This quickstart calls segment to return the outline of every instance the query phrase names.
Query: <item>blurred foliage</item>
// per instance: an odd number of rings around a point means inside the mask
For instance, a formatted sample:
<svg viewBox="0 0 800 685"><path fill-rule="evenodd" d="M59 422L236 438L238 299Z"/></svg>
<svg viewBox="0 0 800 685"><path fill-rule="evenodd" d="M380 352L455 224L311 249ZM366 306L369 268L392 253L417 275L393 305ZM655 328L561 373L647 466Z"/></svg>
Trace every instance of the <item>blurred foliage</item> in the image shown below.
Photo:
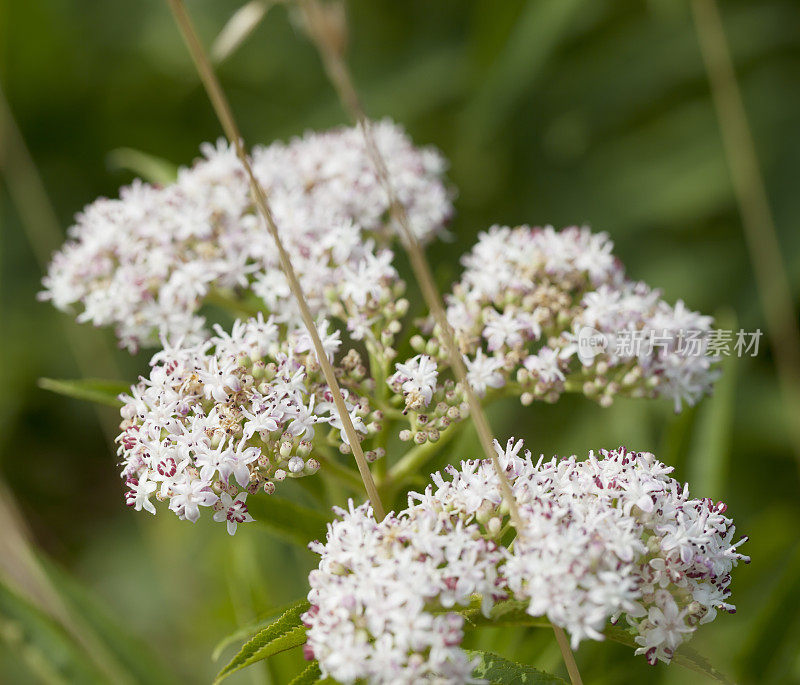
<svg viewBox="0 0 800 685"><path fill-rule="evenodd" d="M764 327L688 5L676 0L406 0L355 0L350 3L351 62L370 114L402 121L418 143L435 144L451 159L450 177L459 191L453 243L436 245L429 252L443 287L458 274L458 255L491 223L588 223L611 234L631 276L664 288L666 296L748 329ZM76 335L96 346L114 347L109 332L83 329L35 298L42 271L5 185L0 185L0 472L16 494L38 543L127 632L137 635L180 682L208 682L235 651L233 645L215 665L209 657L219 639L306 592L305 573L315 559L261 529L241 530L233 544L220 526L131 513L123 504L112 447L104 440L115 414L38 388L38 377L73 378L81 375L68 342ZM697 495L726 499L754 562L737 570L732 587L739 614L700 629L691 646L740 683L800 683L800 509L797 461L789 446L768 344L754 358L730 359L715 397L675 417L667 405L622 400L606 411L580 397L524 410L509 400L490 409L496 434L523 437L534 452L562 454L621 444L656 452ZM81 206L131 180L130 167L189 163L201 142L221 135L165 5L157 0L28 0L0 0L0 80L64 229ZM788 0L727 0L722 8L795 294L800 292L800 193L796 192L800 154L799 3ZM276 7L219 70L249 142L265 142L346 121L315 55L283 7ZM622 645L585 643L577 655L587 683L694 682L694 675L676 667L649 667ZM564 674L552 632L541 629L489 629L470 633L466 645ZM31 666L11 638L0 642L0 682L25 683L55 677ZM288 682L303 662L296 650L235 675L231 682ZM187 2L208 45L242 2ZM0 616L28 616L43 625L43 650L71 650L58 628L3 589ZM146 358L114 353L118 379L132 379L145 367ZM468 430L451 446L450 459L476 455L476 441ZM14 621L3 621L3 636L12 635Z"/></svg>

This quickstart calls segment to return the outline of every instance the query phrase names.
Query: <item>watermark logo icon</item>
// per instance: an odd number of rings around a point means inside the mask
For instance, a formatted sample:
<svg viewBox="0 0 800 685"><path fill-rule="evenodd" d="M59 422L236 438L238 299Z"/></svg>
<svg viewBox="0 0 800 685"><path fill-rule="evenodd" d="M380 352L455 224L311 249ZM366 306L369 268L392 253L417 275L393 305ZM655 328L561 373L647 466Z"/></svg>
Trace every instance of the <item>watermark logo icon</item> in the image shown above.
<svg viewBox="0 0 800 685"><path fill-rule="evenodd" d="M577 351L579 359L583 364L588 365L596 356L605 352L609 345L608 337L603 333L590 326L582 326L579 330L577 336Z"/></svg>

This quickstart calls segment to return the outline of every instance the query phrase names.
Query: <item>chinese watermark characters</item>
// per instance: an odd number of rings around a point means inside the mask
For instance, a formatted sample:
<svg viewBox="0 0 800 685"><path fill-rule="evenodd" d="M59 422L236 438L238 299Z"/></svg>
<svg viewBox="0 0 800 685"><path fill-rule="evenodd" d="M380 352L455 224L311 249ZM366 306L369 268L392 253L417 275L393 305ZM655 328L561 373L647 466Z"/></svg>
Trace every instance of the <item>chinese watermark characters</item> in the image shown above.
<svg viewBox="0 0 800 685"><path fill-rule="evenodd" d="M686 357L701 356L716 358L734 355L738 357L753 356L758 354L762 332L759 328L754 331L722 329L700 330L629 330L621 330L614 333L603 333L587 326L580 330L577 337L579 357L590 359L602 353L609 353L619 357L641 357L656 354L660 351L670 351Z"/></svg>

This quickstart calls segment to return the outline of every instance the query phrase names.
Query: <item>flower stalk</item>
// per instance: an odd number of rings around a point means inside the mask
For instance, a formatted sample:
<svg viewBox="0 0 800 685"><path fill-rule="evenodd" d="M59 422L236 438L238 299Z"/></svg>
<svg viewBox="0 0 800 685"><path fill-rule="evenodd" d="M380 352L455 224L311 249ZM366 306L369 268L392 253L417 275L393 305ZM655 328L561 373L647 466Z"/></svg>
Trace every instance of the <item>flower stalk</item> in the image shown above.
<svg viewBox="0 0 800 685"><path fill-rule="evenodd" d="M182 0L167 0L218 118L246 173L256 205L277 248L281 266L300 311L301 317L310 337L349 443L366 491L376 515L383 520L385 513L381 500L347 408L332 366L325 351L312 315L287 251L284 247L269 205L269 201L263 188L256 178L230 105L218 80Z"/></svg>
<svg viewBox="0 0 800 685"><path fill-rule="evenodd" d="M718 6L715 0L692 0L691 5L697 36L705 66L735 195L738 203L746 242L751 259L758 293L769 333L778 373L778 383L784 398L788 429L800 469L800 423L796 420L800 410L800 336L789 280L783 261L767 193Z"/></svg>
<svg viewBox="0 0 800 685"><path fill-rule="evenodd" d="M344 5L340 2L324 5L317 0L300 0L309 35L319 51L326 71L344 106L350 115L361 127L369 154L390 201L391 212L401 229L402 243L407 252L413 271L429 310L435 321L456 379L461 384L484 454L491 462L497 476L503 499L509 510L512 525L522 534L522 520L510 485L493 446L492 432L480 400L467 377L467 371L452 328L448 321L444 306L422 247L414 234L403 206L398 199L392 185L386 165L373 136L370 122L367 118L345 60L346 32ZM582 680L566 636L561 628L554 626L554 631L573 685L582 685Z"/></svg>

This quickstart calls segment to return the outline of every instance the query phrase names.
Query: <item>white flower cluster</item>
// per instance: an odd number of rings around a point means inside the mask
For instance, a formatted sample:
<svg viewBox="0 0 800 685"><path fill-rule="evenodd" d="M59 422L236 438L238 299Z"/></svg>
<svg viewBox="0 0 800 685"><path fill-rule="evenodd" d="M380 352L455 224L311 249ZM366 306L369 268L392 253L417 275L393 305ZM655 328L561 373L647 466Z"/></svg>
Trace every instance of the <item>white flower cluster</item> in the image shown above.
<svg viewBox="0 0 800 685"><path fill-rule="evenodd" d="M509 441L505 449L495 446L511 483L524 525L508 554L502 573L515 597L528 601L528 613L546 618L570 632L574 647L584 638L602 639L601 632L609 619L616 620L623 613L648 661L669 661L675 649L698 624L712 621L719 610L733 611L728 601L731 569L741 560L750 561L735 550L746 538L734 543L735 528L731 519L724 516L726 505L706 499L690 499L688 488L667 475L674 469L658 461L652 454L625 450L601 450L582 461L574 458L531 461L530 452L521 457L522 442ZM450 466L451 481L435 473L434 485L416 499L466 521L486 521L487 535L497 528L505 510L495 471L489 461L463 461L461 471Z"/></svg>
<svg viewBox="0 0 800 685"><path fill-rule="evenodd" d="M485 597L484 608L490 610L497 583L496 572L502 557L495 542L483 538L476 524L466 525L423 506L406 508L398 517L391 514L378 524L368 504L354 509L352 502L348 511L336 508L339 519L330 525L326 544L312 543L311 549L321 555L319 569L310 573L310 611L302 617L308 628L306 657L318 659L324 675L345 683L364 680L389 685L425 682L466 683L475 665L461 649L463 617L454 612L433 613L430 604L448 608L468 605L474 593Z"/></svg>
<svg viewBox="0 0 800 685"><path fill-rule="evenodd" d="M123 400L121 432L118 439L128 506L156 513L150 497L169 502L169 508L181 518L196 522L202 507L213 507L215 520L225 521L232 535L239 523L253 520L247 512L246 495L262 490L270 495L284 478L314 474L321 464L311 456L313 435L320 424L341 430L341 424L306 331L283 332L273 320L260 317L235 323L230 335L218 329L217 335L202 343L168 345L152 359L150 376L141 380ZM368 402L345 390L346 402L357 431L367 434ZM340 345L338 331L328 335L326 321L318 326L325 350L331 357Z"/></svg>
<svg viewBox="0 0 800 685"><path fill-rule="evenodd" d="M232 297L266 309L280 321L296 320L296 308L279 265L276 248L252 205L247 180L233 149L223 143L201 146L204 158L181 170L175 183L163 188L139 182L121 190L119 199L99 199L84 209L69 232L70 238L52 260L41 297L66 311L79 304L78 320L114 327L122 345L130 350L158 344L159 335L197 340L205 336L205 320L200 311L202 304L217 297ZM340 301L351 328L362 334L380 306L398 296L392 252L380 246L392 239L395 227L389 217L387 197L374 171L359 128L344 128L252 150L254 172L269 194L273 213L313 312L326 314L329 300ZM374 126L375 137L400 201L404 203L413 229L423 241L442 231L452 214L451 195L442 181L445 163L437 151L415 148L400 128L386 120Z"/></svg>
<svg viewBox="0 0 800 685"><path fill-rule="evenodd" d="M621 264L612 255L613 244L605 233L592 233L586 228L571 227L564 229L496 226L481 235L476 246L462 259L466 272L447 298L448 318L459 340L472 384L479 394L505 386L520 394L524 404L539 399L554 402L564 390L577 390L607 406L620 393L632 396L661 396L671 398L679 411L682 401L692 404L709 390L716 375L711 358L705 355L705 334L710 331L711 318L688 310L680 301L673 307L661 299L659 291L626 278ZM435 335L430 341L418 335L414 347L446 364L446 356ZM581 346L592 334L602 346L583 350ZM688 331L696 337L692 346L680 346Z"/></svg>
<svg viewBox="0 0 800 685"><path fill-rule="evenodd" d="M328 542L311 546L323 559L311 576L311 610L307 615L309 646L324 671L348 683L360 677L370 682L393 682L397 660L385 660L388 645L403 645L408 655L419 655L411 646L417 634L407 606L428 607L430 622L474 592L483 596L485 609L506 595L520 601L531 616L543 616L569 631L574 647L584 638L601 639L607 622L624 619L649 662L670 661L676 648L701 624L715 619L718 610L734 611L728 600L732 567L749 559L736 551L735 529L722 503L690 498L688 489L667 475L673 470L646 453L604 449L582 461L575 458L532 461L529 452L520 457L522 443L510 441L505 449L495 446L509 478L524 527L510 545L508 514L494 469L488 460L462 462L460 469L448 466L449 479L437 473L424 493L410 495L408 509L377 524L365 507L350 511L329 527ZM419 580L432 571L427 550L448 550L435 567L436 578L448 579L444 586ZM446 682L465 682L463 673L454 681L437 661L426 665ZM452 634L451 652L458 649L460 631ZM407 529L411 522L425 521L424 528ZM451 611L447 616L460 627L460 617ZM454 597L445 590L452 586L461 593ZM473 564L462 563L472 555Z"/></svg>

